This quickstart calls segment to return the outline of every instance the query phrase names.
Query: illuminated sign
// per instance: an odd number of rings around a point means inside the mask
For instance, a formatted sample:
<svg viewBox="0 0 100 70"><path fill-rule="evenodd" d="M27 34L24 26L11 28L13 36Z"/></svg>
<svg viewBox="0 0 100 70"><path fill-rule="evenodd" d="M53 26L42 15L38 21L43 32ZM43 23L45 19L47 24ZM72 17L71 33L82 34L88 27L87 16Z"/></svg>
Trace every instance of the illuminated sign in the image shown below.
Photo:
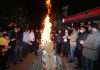
<svg viewBox="0 0 100 70"><path fill-rule="evenodd" d="M92 17L98 15L100 15L100 8L96 8L96 9L85 12L78 14L75 15L64 19L65 22L69 22L75 20L87 18Z"/></svg>

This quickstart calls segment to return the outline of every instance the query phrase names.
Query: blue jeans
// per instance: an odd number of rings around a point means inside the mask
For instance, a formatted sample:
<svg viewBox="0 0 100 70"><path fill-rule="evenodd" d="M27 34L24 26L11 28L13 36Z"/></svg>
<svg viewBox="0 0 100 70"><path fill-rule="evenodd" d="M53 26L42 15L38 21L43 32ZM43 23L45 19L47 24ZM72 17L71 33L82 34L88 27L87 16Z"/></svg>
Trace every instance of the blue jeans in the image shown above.
<svg viewBox="0 0 100 70"><path fill-rule="evenodd" d="M71 60L74 60L74 51L75 53L76 46L70 46L70 54Z"/></svg>
<svg viewBox="0 0 100 70"><path fill-rule="evenodd" d="M83 70L93 70L93 68L94 60L92 60L88 58L83 56L82 59Z"/></svg>

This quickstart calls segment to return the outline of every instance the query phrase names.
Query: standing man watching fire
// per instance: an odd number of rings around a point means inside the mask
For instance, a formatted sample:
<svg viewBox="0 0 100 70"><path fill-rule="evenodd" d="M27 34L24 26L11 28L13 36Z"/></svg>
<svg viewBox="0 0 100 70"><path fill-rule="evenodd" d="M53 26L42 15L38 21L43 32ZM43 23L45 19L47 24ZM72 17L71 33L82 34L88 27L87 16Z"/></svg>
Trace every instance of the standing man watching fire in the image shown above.
<svg viewBox="0 0 100 70"><path fill-rule="evenodd" d="M82 50L83 56L83 62L82 60L83 64L83 70L93 70L93 66L94 62L98 59L99 55L100 47L100 32L99 32L97 24L92 24L92 33L88 35L87 39L85 41L81 40L80 43L81 45L82 43L83 48L83 52Z"/></svg>

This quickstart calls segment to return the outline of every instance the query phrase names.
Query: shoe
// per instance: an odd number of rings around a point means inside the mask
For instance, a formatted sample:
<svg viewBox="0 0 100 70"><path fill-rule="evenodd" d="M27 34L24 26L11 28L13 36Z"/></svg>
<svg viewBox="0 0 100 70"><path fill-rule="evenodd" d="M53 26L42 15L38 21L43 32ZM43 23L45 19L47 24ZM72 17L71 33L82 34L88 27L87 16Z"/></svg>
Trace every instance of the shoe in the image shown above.
<svg viewBox="0 0 100 70"><path fill-rule="evenodd" d="M29 56L25 55L24 54L23 58L27 58Z"/></svg>
<svg viewBox="0 0 100 70"><path fill-rule="evenodd" d="M11 66L6 66L6 69L9 69L10 67Z"/></svg>
<svg viewBox="0 0 100 70"><path fill-rule="evenodd" d="M32 52L33 54L35 53L33 52Z"/></svg>
<svg viewBox="0 0 100 70"><path fill-rule="evenodd" d="M22 62L25 60L21 59L19 60Z"/></svg>
<svg viewBox="0 0 100 70"><path fill-rule="evenodd" d="M82 70L82 68L77 67L73 67L78 70Z"/></svg>
<svg viewBox="0 0 100 70"><path fill-rule="evenodd" d="M18 62L14 62L14 65L18 64L16 63Z"/></svg>
<svg viewBox="0 0 100 70"><path fill-rule="evenodd" d="M63 55L61 55L61 57L66 57Z"/></svg>
<svg viewBox="0 0 100 70"><path fill-rule="evenodd" d="M78 66L78 63L76 63L74 64Z"/></svg>
<svg viewBox="0 0 100 70"><path fill-rule="evenodd" d="M67 61L70 63L75 62L72 60Z"/></svg>
<svg viewBox="0 0 100 70"><path fill-rule="evenodd" d="M65 57L68 59L68 56Z"/></svg>
<svg viewBox="0 0 100 70"><path fill-rule="evenodd" d="M78 67L73 67L76 69L78 69Z"/></svg>

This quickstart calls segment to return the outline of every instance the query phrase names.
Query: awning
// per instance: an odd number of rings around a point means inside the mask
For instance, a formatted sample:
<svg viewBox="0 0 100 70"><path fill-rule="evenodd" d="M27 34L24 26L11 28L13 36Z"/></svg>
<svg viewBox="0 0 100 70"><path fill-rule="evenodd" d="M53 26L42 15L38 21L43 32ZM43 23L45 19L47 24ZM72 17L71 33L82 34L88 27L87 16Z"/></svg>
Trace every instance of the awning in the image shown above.
<svg viewBox="0 0 100 70"><path fill-rule="evenodd" d="M99 7L86 11L82 12L71 16L69 16L65 18L64 19L64 23L76 22L86 20L92 20L96 18L96 19L99 18L100 20L100 7Z"/></svg>

